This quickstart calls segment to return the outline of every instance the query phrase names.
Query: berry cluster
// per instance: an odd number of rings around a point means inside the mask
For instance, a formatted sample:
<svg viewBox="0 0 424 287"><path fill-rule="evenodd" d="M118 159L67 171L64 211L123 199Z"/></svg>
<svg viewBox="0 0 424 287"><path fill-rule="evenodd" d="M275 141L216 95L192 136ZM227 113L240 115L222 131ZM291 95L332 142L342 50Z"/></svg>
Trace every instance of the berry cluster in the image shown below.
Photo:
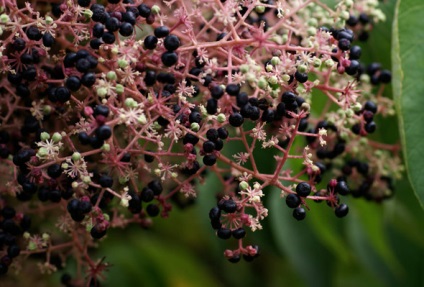
<svg viewBox="0 0 424 287"><path fill-rule="evenodd" d="M65 1L48 7L39 1L24 6L13 0L0 0L0 175L5 184L0 187L0 248L1 257L0 273L5 273L16 255L46 254L47 261L39 267L44 271L55 271L50 259L55 255L66 257L74 246L77 251L79 268L89 270L82 278L63 276L62 283L67 286L98 285L108 263L93 261L86 249L105 236L110 228L136 224L147 228L156 216L168 217L174 205L186 208L197 195L197 186L213 173L222 184L217 203L208 214L218 238L238 240L237 248L223 253L230 262L251 261L259 255L259 246L246 244L248 232L262 229L261 221L269 214L262 201L265 187L280 191L296 220L305 220L310 201L326 202L338 218L348 215L348 206L340 201L339 196L351 195L377 201L390 197L393 191L393 180L402 173L397 144L382 143L367 137L376 131L376 123L393 114L393 102L383 96L384 88L392 80L389 72L376 63L360 63L361 49L354 41L366 41L375 22L383 20L384 16L374 2L342 0L334 11L319 1L280 1L242 2L234 0L189 2L182 0L163 1L110 0L95 4L88 0ZM51 239L46 233L39 235L39 229L55 233L55 228L43 224L32 230L26 213L57 218L56 226L63 232ZM274 158L264 158L257 153L261 149L272 149ZM286 164L299 161L303 164L299 170L290 170ZM275 167L272 174L263 170L264 164Z"/></svg>

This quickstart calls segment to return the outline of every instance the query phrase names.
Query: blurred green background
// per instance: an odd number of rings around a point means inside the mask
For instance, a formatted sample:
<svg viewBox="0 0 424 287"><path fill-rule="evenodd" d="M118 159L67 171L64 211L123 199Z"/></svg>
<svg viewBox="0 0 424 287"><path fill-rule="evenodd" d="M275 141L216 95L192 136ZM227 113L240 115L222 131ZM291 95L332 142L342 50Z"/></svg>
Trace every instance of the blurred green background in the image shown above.
<svg viewBox="0 0 424 287"><path fill-rule="evenodd" d="M292 218L291 212L277 190L268 190L265 197L266 206L269 210L269 216L264 222L264 230L248 233L246 244L260 244L261 256L252 263L241 261L237 264L229 263L223 256L223 252L232 243L218 239L209 224L208 213L215 202L215 195L220 188L214 175L209 175L195 204L183 210L175 208L168 219L155 218L153 228L146 230L135 227L124 230L113 230L96 251L99 258L104 256L112 265L102 286L276 286L424 286L424 214L407 181L396 181L395 197L380 204L349 197L346 201L351 209L347 218L338 219L325 204L311 204L311 210L304 221L298 222ZM363 45L363 62L379 61L386 68L391 68L391 25L396 1L388 1L381 5L387 16L387 22L376 24L368 42ZM395 117L385 123L386 128L375 136L391 144L400 141ZM389 88L385 95L392 96Z"/></svg>

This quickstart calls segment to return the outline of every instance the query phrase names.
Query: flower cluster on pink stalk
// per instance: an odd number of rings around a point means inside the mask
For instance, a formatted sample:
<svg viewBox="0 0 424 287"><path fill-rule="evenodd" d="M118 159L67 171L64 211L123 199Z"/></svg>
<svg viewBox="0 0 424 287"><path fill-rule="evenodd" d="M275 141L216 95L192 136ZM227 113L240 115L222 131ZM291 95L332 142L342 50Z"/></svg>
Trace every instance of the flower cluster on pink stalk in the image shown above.
<svg viewBox="0 0 424 287"><path fill-rule="evenodd" d="M261 222L269 213L262 201L267 192L281 192L281 203L291 208L294 219L303 220L310 211L313 217L313 202L326 202L337 218L347 216L349 209L345 202L345 196L361 197L378 202L392 196L393 182L404 171L399 156L399 145L379 142L368 137L377 130L376 117L384 125L384 117L394 115L392 101L382 95L392 75L377 63L360 63L361 49L355 42L366 41L375 23L385 19L374 0L342 0L333 10L319 0L182 0L162 1L110 0L97 4L89 0L47 1L0 0L0 201L0 275L23 267L32 254L44 254L45 261L38 263L41 272L51 272L57 269L51 258L75 257L78 274L61 277L64 286L98 286L108 263L90 258L88 250L112 228L136 224L148 228L154 216L170 217L173 206L183 207L191 203L204 179L213 174L222 184L215 202L211 202L210 223L219 238L236 240L236 248L225 250L224 255L230 262L251 261L259 255L259 247L250 241L247 233L262 229ZM272 173L261 170L264 161L275 169ZM48 215L55 219L55 224L41 222Z"/></svg>

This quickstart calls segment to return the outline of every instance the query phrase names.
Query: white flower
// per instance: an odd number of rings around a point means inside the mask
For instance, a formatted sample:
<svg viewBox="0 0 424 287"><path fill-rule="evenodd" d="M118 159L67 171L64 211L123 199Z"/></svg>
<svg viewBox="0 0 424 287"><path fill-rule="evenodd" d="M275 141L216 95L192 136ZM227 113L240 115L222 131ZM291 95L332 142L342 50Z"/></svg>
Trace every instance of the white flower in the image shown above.
<svg viewBox="0 0 424 287"><path fill-rule="evenodd" d="M47 140L36 143L39 148L39 149L36 155L39 159L46 160L53 160L57 159L61 147L62 147L63 143L59 141L60 142L55 142L52 140L47 139Z"/></svg>

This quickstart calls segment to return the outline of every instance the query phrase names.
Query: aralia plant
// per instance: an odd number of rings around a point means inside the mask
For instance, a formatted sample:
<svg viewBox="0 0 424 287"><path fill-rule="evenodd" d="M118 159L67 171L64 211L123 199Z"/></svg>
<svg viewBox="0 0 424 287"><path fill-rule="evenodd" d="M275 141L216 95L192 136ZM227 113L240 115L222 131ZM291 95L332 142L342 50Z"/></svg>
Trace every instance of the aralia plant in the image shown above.
<svg viewBox="0 0 424 287"><path fill-rule="evenodd" d="M385 118L394 114L393 102L383 94L391 79L391 72L379 64L362 62L360 42L372 37L372 26L385 18L375 0L342 0L332 9L320 0L248 0L162 1L112 0L95 2L90 0L42 1L0 0L0 211L0 274L5 277L10 269L19 270L29 256L36 254L44 255L39 267L43 273L57 270L52 258L74 257L80 273L62 276L64 286L99 286L108 262L91 258L88 249L107 235L110 229L132 225L151 226L153 216L172 217L172 207L189 205L197 194L199 185L212 173L222 183L215 202L210 202L210 211L205 211L218 238L237 242L236 247L223 252L229 262L250 261L259 256L259 247L249 239L249 233L262 229L261 221L269 214L263 200L268 190L281 192L281 204L288 207L287 215L301 221L313 216L314 205L322 201L337 218L348 216L349 208L344 198L351 196L379 202L393 195L393 181L400 176L403 169L399 156L399 146L377 141L371 137L378 128L385 128ZM261 170L259 160L275 167L271 173ZM268 159L259 151L270 150ZM54 222L45 223L45 218L54 218Z"/></svg>

